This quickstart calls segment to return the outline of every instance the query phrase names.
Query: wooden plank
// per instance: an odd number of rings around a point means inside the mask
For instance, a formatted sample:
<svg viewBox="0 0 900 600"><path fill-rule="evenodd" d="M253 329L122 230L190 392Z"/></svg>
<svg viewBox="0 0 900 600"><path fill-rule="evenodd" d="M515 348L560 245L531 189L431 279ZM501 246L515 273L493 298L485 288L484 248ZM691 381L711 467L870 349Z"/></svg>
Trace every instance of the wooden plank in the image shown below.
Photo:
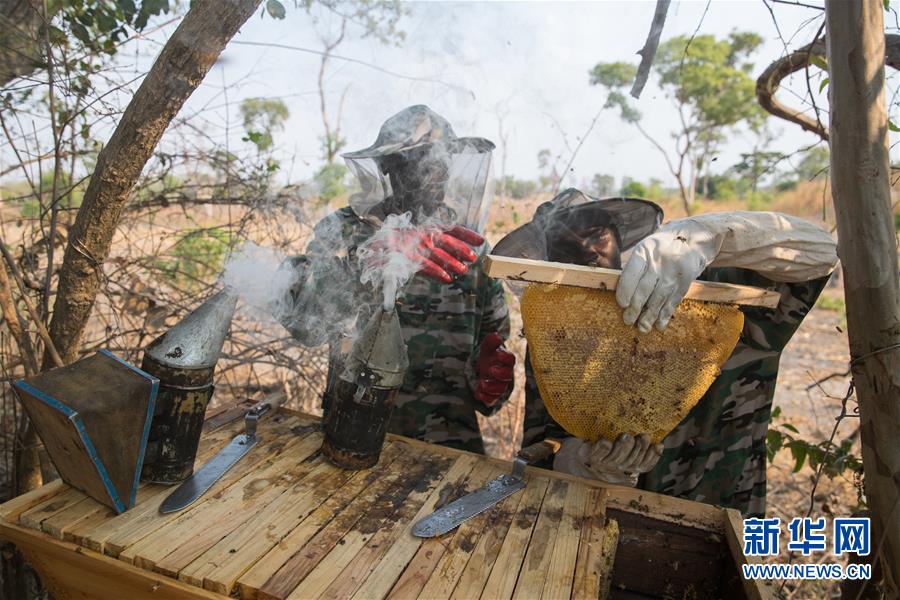
<svg viewBox="0 0 900 600"><path fill-rule="evenodd" d="M17 522L19 517L22 513L47 500L69 489L69 486L60 479L57 479L43 486L11 499L0 505L0 519L10 522Z"/></svg>
<svg viewBox="0 0 900 600"><path fill-rule="evenodd" d="M130 545L119 554L118 558L147 569L156 569L159 562L166 558L165 569L160 565L160 572L177 577L177 569L170 570L171 565L187 564L238 526L295 482L298 475L312 469L315 465L301 462L321 448L321 435L315 434L301 439L289 438L276 440L281 446L258 452L265 455L265 459L251 468L243 459L233 469L244 476L229 487L208 497L206 501L187 509L154 531L152 535ZM183 534L187 531L191 532L190 537Z"/></svg>
<svg viewBox="0 0 900 600"><path fill-rule="evenodd" d="M423 592L424 588L441 559L449 549L458 547L453 543L464 528L468 532L468 522L442 536L425 539L389 593L388 598L400 599L422 597L429 597ZM457 486L452 492L448 492L445 504L450 502L481 487L496 474L496 469L491 465L482 462L475 465L470 476L464 481L464 485Z"/></svg>
<svg viewBox="0 0 900 600"><path fill-rule="evenodd" d="M427 497L431 482L449 466L450 460L442 456L427 455L416 457L410 469L404 469L399 479L399 485L379 498L375 506L365 514L328 554L319 563L290 595L288 600L314 598L321 596L330 585L335 581L371 538L385 526L389 526L399 508L408 503L415 503L419 506Z"/></svg>
<svg viewBox="0 0 900 600"><path fill-rule="evenodd" d="M601 575L599 585L599 595L591 598L605 598L609 597L611 588L613 570L619 542L619 529L618 522L613 519L607 519L602 536L602 545L599 553L602 558Z"/></svg>
<svg viewBox="0 0 900 600"><path fill-rule="evenodd" d="M483 589L499 554L504 540L511 526L517 510L526 497L526 491L514 494L496 506L489 518L491 525L480 538L459 579L450 597L457 600L467 600L480 597ZM526 478L526 490L531 486L535 476L528 474Z"/></svg>
<svg viewBox="0 0 900 600"><path fill-rule="evenodd" d="M544 477L537 477L530 481L525 490L512 524L507 533L483 591L481 597L490 600L497 600L511 597L515 587L520 569L532 535L533 530L551 479Z"/></svg>
<svg viewBox="0 0 900 600"><path fill-rule="evenodd" d="M241 598L259 598L259 592L281 568L289 560L303 547L356 497L383 475L383 469L393 461L401 452L402 444L392 442L385 446L378 464L371 469L357 472L340 488L332 491L332 495L304 519L246 572L238 580Z"/></svg>
<svg viewBox="0 0 900 600"><path fill-rule="evenodd" d="M81 521L88 519L99 513L105 515L111 512L106 506L90 498L86 498L80 502L63 510L42 522L41 526L43 531L54 537L62 539L65 533L79 525ZM214 452L220 442L233 437L232 428L216 434L202 438L198 450L196 461L198 465L203 464ZM170 486L150 484L142 482L138 490L136 505L145 503L160 494L166 494L172 490ZM77 540L74 536L70 536L69 541Z"/></svg>
<svg viewBox="0 0 900 600"><path fill-rule="evenodd" d="M208 410L202 427L205 432L211 432L237 421L242 424L242 417L245 411L257 403L249 399L233 404L222 405L220 409L211 414Z"/></svg>
<svg viewBox="0 0 900 600"><path fill-rule="evenodd" d="M571 596L573 600L595 600L600 597L604 584L608 585L609 572L612 566L612 560L603 553L606 530L606 518L605 514L607 494L606 490L594 490L589 494L585 510L585 518L581 533L581 539L578 551Z"/></svg>
<svg viewBox="0 0 900 600"><path fill-rule="evenodd" d="M413 457L403 456L398 451L398 459L391 458L371 469L369 475L375 477L355 498L340 511L303 546L294 546L295 552L266 582L258 591L258 598L268 600L282 600L291 596L291 593L366 513L376 507L382 495L388 493L396 487L401 487L405 472L413 465Z"/></svg>
<svg viewBox="0 0 900 600"><path fill-rule="evenodd" d="M484 270L490 277L515 281L557 284L605 290L615 290L618 282L620 270L518 258L489 255L484 262ZM780 293L749 286L712 282L695 281L691 285L685 297L694 300L771 308L775 308L780 300Z"/></svg>
<svg viewBox="0 0 900 600"><path fill-rule="evenodd" d="M232 532L178 573L180 580L224 594L230 593L237 579L260 558L264 555L307 516L325 501L334 490L338 489L355 473L340 469L323 460L310 474L279 497L240 528Z"/></svg>
<svg viewBox="0 0 900 600"><path fill-rule="evenodd" d="M63 531L97 512L101 511L105 512L109 508L89 498L85 497L80 501L68 507L49 518L45 519L41 524L41 530L53 537L59 539L63 539Z"/></svg>
<svg viewBox="0 0 900 600"><path fill-rule="evenodd" d="M24 553L27 560L35 567L52 596L61 600L72 598L98 600L223 600L222 597L162 576L145 571L70 543L52 539L42 533L6 522L0 522L0 537L12 541Z"/></svg>
<svg viewBox="0 0 900 600"><path fill-rule="evenodd" d="M67 489L35 505L31 508L21 513L18 519L20 525L36 530L40 530L43 521L64 510L84 500L86 497L82 492L74 488L67 488Z"/></svg>
<svg viewBox="0 0 900 600"><path fill-rule="evenodd" d="M724 522L725 536L731 556L739 572L742 564L762 562L760 557L751 556L749 557L744 554L742 541L743 535L743 521L740 513L733 509L724 509ZM777 591L771 581L741 578L743 590L748 600L769 600L777 597Z"/></svg>
<svg viewBox="0 0 900 600"><path fill-rule="evenodd" d="M468 565L474 560L476 548L483 547L482 541L487 538L497 529L505 529L503 523L504 515L508 515L507 526L523 493L517 492L491 508L463 523L447 545L445 551L419 595L423 598L450 598ZM488 476L492 478L498 474L495 470ZM499 549L499 542L494 546Z"/></svg>
<svg viewBox="0 0 900 600"><path fill-rule="evenodd" d="M435 493L436 489L445 478L448 470L453 463L449 456L430 454L427 459L435 468L426 468L427 476L419 481L417 487L401 505L382 524L378 530L358 552L320 595L321 598L342 599L351 597L370 574L379 560L403 534L409 535L407 528L417 521L422 508ZM313 578L314 572L307 580Z"/></svg>
<svg viewBox="0 0 900 600"><path fill-rule="evenodd" d="M567 495L575 484L559 481L552 481L549 486L546 494L531 537L513 594L513 598L530 598L535 596L538 590L542 588L551 561Z"/></svg>
<svg viewBox="0 0 900 600"><path fill-rule="evenodd" d="M635 488L610 485L604 487L608 492L607 507L639 515L647 516L676 525L699 529L724 536L722 509L714 506L676 497L658 494ZM577 477L568 480L578 481Z"/></svg>
<svg viewBox="0 0 900 600"><path fill-rule="evenodd" d="M422 543L421 539L411 535L410 531L415 522L434 511L436 505L452 491L465 483L466 478L471 472L478 461L477 455L466 453L458 457L445 476L440 487L434 490L428 500L420 509L412 521L405 526L396 541L384 555L354 594L353 599L382 598L386 596Z"/></svg>
<svg viewBox="0 0 900 600"><path fill-rule="evenodd" d="M159 514L159 506L167 496L161 495L148 502L112 519L97 529L86 541L87 547L115 557L128 546L135 543L171 521L179 517L182 513ZM265 436L261 444L240 460L239 464L230 470L195 503L195 507L201 505L242 477L246 471L264 460L272 448L283 448L285 441L281 437L298 420L291 418L275 423L271 420L264 421L260 434ZM222 446L229 443L223 440Z"/></svg>
<svg viewBox="0 0 900 600"><path fill-rule="evenodd" d="M107 510L95 512L72 526L68 527L63 530L63 539L68 542L84 546L86 537L98 528L117 516L116 512L108 509ZM141 494L139 489L138 497L140 500Z"/></svg>
<svg viewBox="0 0 900 600"><path fill-rule="evenodd" d="M575 484L569 484L569 489L565 499L562 516L557 532L548 569L544 581L542 598L566 598L571 596L573 581L586 506L590 490L581 485Z"/></svg>

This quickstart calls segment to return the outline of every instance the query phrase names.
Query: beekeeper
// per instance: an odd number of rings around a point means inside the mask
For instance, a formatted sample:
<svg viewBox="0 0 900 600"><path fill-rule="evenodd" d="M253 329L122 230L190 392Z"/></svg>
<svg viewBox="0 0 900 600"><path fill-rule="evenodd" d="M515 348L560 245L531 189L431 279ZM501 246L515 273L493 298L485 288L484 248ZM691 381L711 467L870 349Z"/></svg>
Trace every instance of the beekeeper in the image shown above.
<svg viewBox="0 0 900 600"><path fill-rule="evenodd" d="M495 250L497 254L617 268L625 264L615 293L626 323L647 334L653 327L663 331L694 279L756 286L779 291L782 299L775 309L741 306L745 318L740 340L715 381L691 412L660 444L652 444L648 435L640 432L594 443L568 436L551 418L539 397L530 364L526 364L525 446L546 437L566 437L553 462L553 469L621 485L637 485L643 489L738 509L746 515L764 515L766 491L766 437L781 352L814 304L836 262L836 243L826 231L800 218L773 212L733 212L706 214L671 221L660 227L662 210L626 211L626 205L647 206L645 201L629 199L596 200L571 188L539 208L532 222L501 239Z"/></svg>
<svg viewBox="0 0 900 600"><path fill-rule="evenodd" d="M406 108L384 122L372 147L342 155L362 190L350 197L349 204L319 222L304 255L290 261L297 275L284 323L295 339L307 345L330 344L330 361L323 407L327 411L328 399L357 329L365 324L372 308L381 302L381 291L361 282L361 275L385 268L371 257L392 249L419 262L419 274L409 281L396 303L410 362L389 426L391 432L470 451L485 452L475 412L490 415L507 399L512 386L515 357L502 346L509 334L509 319L502 284L483 275L480 262L489 249L481 236L491 201L489 179L492 142L479 137L457 138L448 122L423 104ZM378 253L358 252L383 226L388 233ZM392 215L403 215L405 226L394 230L385 225Z"/></svg>

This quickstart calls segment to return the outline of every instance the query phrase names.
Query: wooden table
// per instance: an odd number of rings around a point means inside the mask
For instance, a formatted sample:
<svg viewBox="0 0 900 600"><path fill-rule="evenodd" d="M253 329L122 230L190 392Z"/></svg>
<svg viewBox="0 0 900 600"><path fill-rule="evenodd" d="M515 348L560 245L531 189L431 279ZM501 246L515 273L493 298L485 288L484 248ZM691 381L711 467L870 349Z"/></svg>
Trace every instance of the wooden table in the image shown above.
<svg viewBox="0 0 900 600"><path fill-rule="evenodd" d="M390 435L378 466L361 472L342 471L326 462L319 453L322 436L315 418L284 410L260 424L261 442L198 501L182 512L161 516L157 509L172 487L142 484L136 506L120 516L58 480L0 506L0 537L13 541L25 554L56 598L271 598L598 598L611 588L611 597L640 598L695 592L700 597L767 597L768 591L736 576L741 561L736 512L625 488L602 488L587 481L538 469L527 470L528 487L442 537L422 541L408 531L419 518L510 468L508 463ZM201 464L241 431L241 420L222 425L204 432L197 463Z"/></svg>

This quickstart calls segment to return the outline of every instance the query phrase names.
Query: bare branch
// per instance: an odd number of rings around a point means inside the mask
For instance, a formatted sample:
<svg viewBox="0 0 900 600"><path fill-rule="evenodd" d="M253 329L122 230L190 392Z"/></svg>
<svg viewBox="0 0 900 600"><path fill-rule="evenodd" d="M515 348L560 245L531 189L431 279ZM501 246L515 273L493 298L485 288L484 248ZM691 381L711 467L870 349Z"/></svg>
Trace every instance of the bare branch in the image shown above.
<svg viewBox="0 0 900 600"><path fill-rule="evenodd" d="M634 83L630 93L635 98L639 98L648 78L657 49L666 18L667 12L670 4L670 0L657 0L654 16L651 24L651 28L644 46L638 53L642 58L638 68Z"/></svg>

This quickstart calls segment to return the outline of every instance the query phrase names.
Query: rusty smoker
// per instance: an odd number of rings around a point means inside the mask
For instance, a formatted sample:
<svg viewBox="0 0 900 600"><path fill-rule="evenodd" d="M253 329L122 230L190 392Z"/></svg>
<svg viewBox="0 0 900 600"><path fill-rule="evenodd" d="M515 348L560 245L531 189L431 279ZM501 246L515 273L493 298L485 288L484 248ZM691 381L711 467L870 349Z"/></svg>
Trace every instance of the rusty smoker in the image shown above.
<svg viewBox="0 0 900 600"><path fill-rule="evenodd" d="M140 368L160 380L155 412L152 420L142 472L143 479L158 483L173 484L188 478L192 473L206 408L214 390L213 379L214 369L230 325L236 303L236 296L224 291L214 295L146 348Z"/></svg>
<svg viewBox="0 0 900 600"><path fill-rule="evenodd" d="M333 388L327 391L328 405L324 418L324 439L322 451L328 460L341 468L358 470L372 467L378 462L395 401L409 363L398 317L395 309L387 310L380 307L373 315L352 347L343 371Z"/></svg>

